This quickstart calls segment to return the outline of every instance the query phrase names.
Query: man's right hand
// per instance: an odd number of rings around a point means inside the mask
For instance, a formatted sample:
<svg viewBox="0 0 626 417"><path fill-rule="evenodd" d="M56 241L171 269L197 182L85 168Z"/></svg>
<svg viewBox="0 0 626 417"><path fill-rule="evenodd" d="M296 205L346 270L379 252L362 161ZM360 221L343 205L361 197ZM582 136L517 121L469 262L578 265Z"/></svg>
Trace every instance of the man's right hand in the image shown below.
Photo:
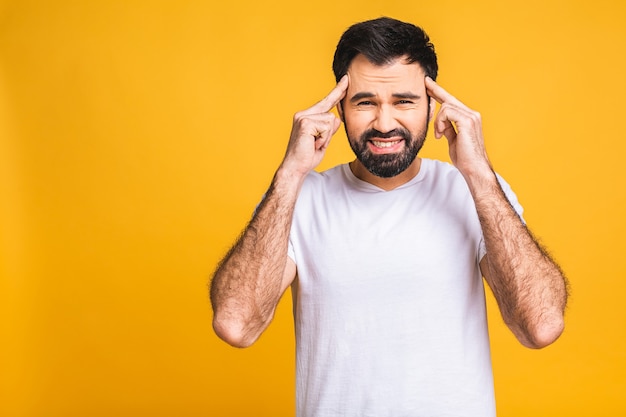
<svg viewBox="0 0 626 417"><path fill-rule="evenodd" d="M287 169L290 173L304 177L309 172L317 167L322 160L331 138L336 133L342 121L330 111L345 97L348 86L348 76L345 75L328 95L316 104L309 108L295 114L290 138L285 157L281 165L282 169Z"/></svg>
<svg viewBox="0 0 626 417"><path fill-rule="evenodd" d="M259 205L250 223L242 235L220 264L214 275L211 285L211 301L214 313L213 326L217 335L231 345L239 347L250 346L268 326L271 321L280 298L296 276L296 265L287 255L290 230L299 187L303 183L292 180L297 177L301 180L320 163L331 138L340 126L340 120L330 112L346 94L349 78L345 75L333 90L322 100L310 108L296 114L285 158L263 200Z"/></svg>

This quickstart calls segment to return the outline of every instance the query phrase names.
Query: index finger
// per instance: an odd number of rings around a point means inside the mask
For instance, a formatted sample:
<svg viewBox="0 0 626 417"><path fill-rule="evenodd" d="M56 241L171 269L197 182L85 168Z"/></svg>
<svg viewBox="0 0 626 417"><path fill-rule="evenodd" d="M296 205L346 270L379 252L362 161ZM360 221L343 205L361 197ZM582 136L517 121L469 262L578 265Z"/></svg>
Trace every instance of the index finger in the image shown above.
<svg viewBox="0 0 626 417"><path fill-rule="evenodd" d="M314 105L308 109L300 113L304 115L324 113L331 111L330 110L334 107L345 97L349 82L347 74L342 77L334 88L330 92L327 96Z"/></svg>
<svg viewBox="0 0 626 417"><path fill-rule="evenodd" d="M462 103L457 99L440 86L433 80L427 76L425 79L425 84L428 94L435 99L438 103L442 104L446 102L462 105Z"/></svg>

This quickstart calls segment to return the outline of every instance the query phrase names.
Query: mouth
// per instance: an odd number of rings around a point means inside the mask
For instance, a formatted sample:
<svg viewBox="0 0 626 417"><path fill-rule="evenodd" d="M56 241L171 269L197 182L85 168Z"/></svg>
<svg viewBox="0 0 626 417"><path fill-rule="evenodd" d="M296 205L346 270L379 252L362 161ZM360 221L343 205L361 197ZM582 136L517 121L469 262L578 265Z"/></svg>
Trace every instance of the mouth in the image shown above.
<svg viewBox="0 0 626 417"><path fill-rule="evenodd" d="M402 148L404 143L404 139L388 140L373 139L369 141L371 151L376 154L387 153L394 153L399 152Z"/></svg>
<svg viewBox="0 0 626 417"><path fill-rule="evenodd" d="M372 140L371 143L378 148L389 148L394 146L401 142L401 140L388 141Z"/></svg>

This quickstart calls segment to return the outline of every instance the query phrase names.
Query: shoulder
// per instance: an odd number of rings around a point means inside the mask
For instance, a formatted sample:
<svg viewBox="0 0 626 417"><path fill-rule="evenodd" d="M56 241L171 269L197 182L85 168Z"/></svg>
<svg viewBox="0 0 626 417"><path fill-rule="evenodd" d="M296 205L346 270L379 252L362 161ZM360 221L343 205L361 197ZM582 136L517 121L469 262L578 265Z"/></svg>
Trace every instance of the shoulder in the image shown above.
<svg viewBox="0 0 626 417"><path fill-rule="evenodd" d="M432 187L438 189L445 189L458 187L462 190L467 189L467 185L462 175L455 166L447 162L437 160L427 159L423 158L422 163L423 179Z"/></svg>
<svg viewBox="0 0 626 417"><path fill-rule="evenodd" d="M318 191L321 189L325 189L339 187L345 184L345 172L344 174L345 165L339 165L321 172L313 171L310 172L305 179L301 193L304 193L312 191Z"/></svg>
<svg viewBox="0 0 626 417"><path fill-rule="evenodd" d="M430 182L433 189L441 191L446 190L454 190L454 195L459 196L464 196L464 198L471 198L471 194L468 186L460 171L450 163L436 160L423 159L423 166L425 170L425 177ZM520 217L522 217L523 209L519 202L515 193L510 185L499 173L495 172L498 181L505 195Z"/></svg>
<svg viewBox="0 0 626 417"><path fill-rule="evenodd" d="M459 183L466 184L465 180L460 172L455 166L448 162L423 158L422 169L424 170L425 177L435 182L442 184L446 183L451 184ZM499 174L495 172L498 181L506 194L512 193L513 192L508 182Z"/></svg>

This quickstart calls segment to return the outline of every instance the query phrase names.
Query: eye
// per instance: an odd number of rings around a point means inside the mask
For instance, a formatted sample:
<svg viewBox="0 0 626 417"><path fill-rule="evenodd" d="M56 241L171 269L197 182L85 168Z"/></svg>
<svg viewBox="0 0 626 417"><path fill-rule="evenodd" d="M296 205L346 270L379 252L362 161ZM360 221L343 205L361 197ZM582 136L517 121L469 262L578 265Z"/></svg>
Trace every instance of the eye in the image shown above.
<svg viewBox="0 0 626 417"><path fill-rule="evenodd" d="M410 100L400 100L396 103L402 105L407 105L414 104L414 102Z"/></svg>
<svg viewBox="0 0 626 417"><path fill-rule="evenodd" d="M357 103L357 106L372 106L374 103L370 101L365 100Z"/></svg>

